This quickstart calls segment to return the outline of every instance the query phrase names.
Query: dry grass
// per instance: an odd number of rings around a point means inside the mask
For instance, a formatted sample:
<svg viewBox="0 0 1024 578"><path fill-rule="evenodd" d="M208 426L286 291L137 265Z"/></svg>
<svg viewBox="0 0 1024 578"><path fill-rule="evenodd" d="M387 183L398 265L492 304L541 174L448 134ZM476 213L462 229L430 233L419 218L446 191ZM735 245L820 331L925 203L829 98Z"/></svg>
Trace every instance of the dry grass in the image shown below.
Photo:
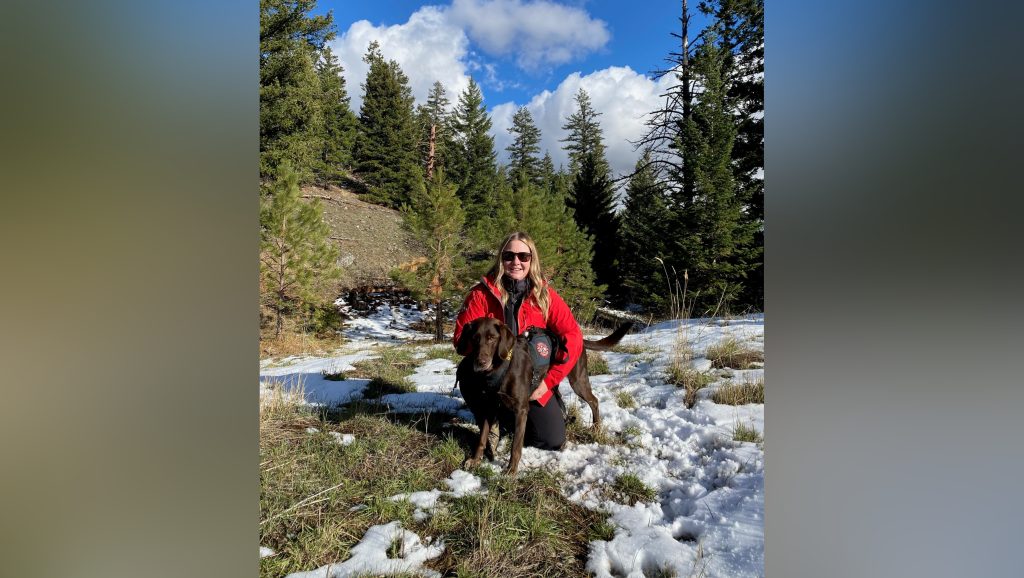
<svg viewBox="0 0 1024 578"><path fill-rule="evenodd" d="M709 375L699 371L689 365L683 366L671 365L668 369L665 378L666 383L672 384L685 389L684 403L687 408L692 408L695 404L697 400L697 393L711 382L713 378Z"/></svg>
<svg viewBox="0 0 1024 578"><path fill-rule="evenodd" d="M708 347L705 355L712 363L712 367L719 368L749 369L764 363L764 353L747 347L732 336L723 339L716 344Z"/></svg>
<svg viewBox="0 0 1024 578"><path fill-rule="evenodd" d="M763 377L755 380L748 380L741 383L730 384L724 385L713 392L711 399L716 403L730 405L759 404L764 404L764 382Z"/></svg>
<svg viewBox="0 0 1024 578"><path fill-rule="evenodd" d="M440 536L445 540L446 550L440 558L430 565L447 576L500 576L504 578L522 578L540 576L583 576L591 540L612 538L615 530L606 522L606 515L569 502L561 493L558 476L545 470L529 470L512 479L502 476L492 476L486 482L488 493L452 500L444 510L437 512L427 523L427 534Z"/></svg>
<svg viewBox="0 0 1024 578"><path fill-rule="evenodd" d="M595 443L605 445L623 445L624 441L610 434L602 428L596 431L589 425L589 420L585 424L581 416L585 414L589 419L591 409L585 404L567 406L568 414L566 425L566 436L567 442L582 444Z"/></svg>
<svg viewBox="0 0 1024 578"><path fill-rule="evenodd" d="M614 532L605 515L570 502L561 493L559 476L545 470L528 470L511 479L481 467L475 472L484 479L486 493L458 498L442 498L442 504L427 521L414 521L412 504L388 499L396 494L445 487L442 481L464 460L467 448L455 438L424 433L411 424L395 423L381 416L357 416L335 423L281 397L271 404L269 394L260 414L261 497L260 543L279 553L260 560L260 576L279 576L345 560L370 526L396 520L415 533L445 541L445 554L426 565L448 576L486 575L513 578L532 576L582 576L591 539L611 539ZM336 444L329 431L355 434L356 441L347 446ZM305 433L308 427L316 427L320 433Z"/></svg>
<svg viewBox="0 0 1024 578"><path fill-rule="evenodd" d="M318 355L323 356L337 350L344 342L341 337L321 338L317 337L311 333L298 333L284 330L279 337L273 337L271 333L267 335L261 335L260 344L260 360L265 359L295 355Z"/></svg>
<svg viewBox="0 0 1024 578"><path fill-rule="evenodd" d="M635 355L641 355L656 352L657 350L654 346L637 344L620 344L613 347L612 351L619 353L623 353Z"/></svg>
<svg viewBox="0 0 1024 578"><path fill-rule="evenodd" d="M636 401L634 397L628 392L624 391L616 392L616 402L619 407L625 409L631 409L636 407Z"/></svg>
<svg viewBox="0 0 1024 578"><path fill-rule="evenodd" d="M260 414L261 498L260 544L272 548L279 555L261 560L261 575L281 575L300 570L307 570L348 558L351 550L370 526L395 520L411 525L413 508L409 503L392 501L387 498L399 493L433 489L453 470L451 444L408 427L394 424L384 418L360 416L336 425L300 407L279 407L277 412ZM337 431L354 434L357 440L349 446L339 445L327 431ZM321 433L306 434L307 427L316 427ZM366 506L355 512L349 511L355 506Z"/></svg>
<svg viewBox="0 0 1024 578"><path fill-rule="evenodd" d="M587 370L589 375L605 375L611 373L607 362L601 353L596 351L587 351Z"/></svg>

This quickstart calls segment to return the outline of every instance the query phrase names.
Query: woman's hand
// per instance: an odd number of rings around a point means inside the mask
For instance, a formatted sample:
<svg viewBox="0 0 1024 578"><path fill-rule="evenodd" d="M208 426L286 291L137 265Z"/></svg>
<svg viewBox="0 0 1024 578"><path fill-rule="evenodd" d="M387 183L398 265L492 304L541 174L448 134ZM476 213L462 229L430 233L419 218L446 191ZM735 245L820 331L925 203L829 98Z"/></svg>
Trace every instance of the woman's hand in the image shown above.
<svg viewBox="0 0 1024 578"><path fill-rule="evenodd" d="M547 386L542 382L532 393L529 400L533 401L537 400L542 397L547 390Z"/></svg>

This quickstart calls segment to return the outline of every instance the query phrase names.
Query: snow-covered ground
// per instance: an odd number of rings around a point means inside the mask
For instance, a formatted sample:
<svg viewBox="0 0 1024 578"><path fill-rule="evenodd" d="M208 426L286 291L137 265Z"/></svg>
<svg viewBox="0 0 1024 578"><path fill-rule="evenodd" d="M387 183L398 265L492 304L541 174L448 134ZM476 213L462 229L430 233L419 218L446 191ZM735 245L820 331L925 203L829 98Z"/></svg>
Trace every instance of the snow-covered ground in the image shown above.
<svg viewBox="0 0 1024 578"><path fill-rule="evenodd" d="M713 371L704 355L708 347L730 337L749 348L763 351L764 315L725 320L709 319L664 322L625 337L621 344L639 346L640 353L604 353L611 374L590 377L594 392L598 396L606 432L628 436L628 445L570 444L560 453L524 448L520 470L546 466L564 472L564 495L584 506L609 512L616 530L613 540L591 542L587 570L598 577L639 577L670 568L679 576L762 576L764 572L764 451L758 444L732 441L737 423L764 433L764 406L760 404L740 406L720 405L709 398L720 385L762 379L764 369ZM382 307L373 315L347 324L346 337L350 340L339 355L326 358L291 358L261 365L261 390L273 383L288 390L301 384L307 403L333 405L361 398L367 379L328 381L322 374L349 370L353 362L374 357L381 348L412 339L430 339L429 335L409 330L408 325L419 318L416 309ZM351 559L303 575L327 577L396 572L437 575L420 564L440 554L443 544L421 545L417 536L394 524L371 528ZM446 359L424 360L410 379L417 387L417 393L384 396L381 400L397 412L447 412L472 421L458 390L453 392L455 365ZM700 392L694 408L685 408L683 389L664 382L664 376L681 342L688 343L693 355L692 365L701 371L710 370L718 379ZM407 497L418 506L417 516L426 516L440 497L481 491L479 479L458 469L446 483L450 487ZM611 501L608 490L621 474L634 474L657 493L656 499L631 506ZM408 558L391 560L381 555L390 544L382 536L400 537L410 543ZM568 405L578 404L582 420L590 420L590 411L565 382L561 389ZM621 391L629 394L636 402L633 408L620 408L616 400ZM503 468L508 457L506 446L491 467ZM377 542L385 543L381 552L375 550Z"/></svg>

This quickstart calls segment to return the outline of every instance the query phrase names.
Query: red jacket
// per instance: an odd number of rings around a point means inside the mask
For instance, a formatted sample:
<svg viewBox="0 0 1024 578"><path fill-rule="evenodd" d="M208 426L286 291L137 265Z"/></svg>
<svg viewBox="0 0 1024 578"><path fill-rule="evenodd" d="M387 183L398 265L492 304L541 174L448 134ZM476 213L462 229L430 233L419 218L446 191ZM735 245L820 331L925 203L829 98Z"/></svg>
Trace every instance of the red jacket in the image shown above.
<svg viewBox="0 0 1024 578"><path fill-rule="evenodd" d="M553 394L551 390L557 387L579 359L583 349L583 337L580 327L566 303L549 285L548 290L550 299L548 317L546 321L540 308L531 295L524 300L519 309L518 316L518 326L521 333L531 326L545 327L565 339L568 352L568 360L564 363L551 366L543 382L549 389L537 400L541 406L545 406ZM498 319L504 322L504 308L500 300L500 293L492 278L484 277L481 282L471 288L456 319L452 344L457 344L465 324L482 317L488 317Z"/></svg>

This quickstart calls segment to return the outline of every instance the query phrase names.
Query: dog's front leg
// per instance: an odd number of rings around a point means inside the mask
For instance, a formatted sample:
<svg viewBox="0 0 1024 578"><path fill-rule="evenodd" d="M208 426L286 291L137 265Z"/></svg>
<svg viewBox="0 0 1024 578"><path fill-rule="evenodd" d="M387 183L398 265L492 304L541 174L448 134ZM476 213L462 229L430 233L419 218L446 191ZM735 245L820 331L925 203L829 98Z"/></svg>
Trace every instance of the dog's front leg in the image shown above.
<svg viewBox="0 0 1024 578"><path fill-rule="evenodd" d="M480 436L478 445L471 459L467 461L466 466L469 468L474 468L478 466L480 462L489 439L489 435L491 426L491 419L484 418L480 426Z"/></svg>
<svg viewBox="0 0 1024 578"><path fill-rule="evenodd" d="M520 460L524 442L526 424L529 408L528 403L525 407L520 407L516 409L515 416L515 432L510 460L505 472L508 476L513 476L516 474L519 461Z"/></svg>

